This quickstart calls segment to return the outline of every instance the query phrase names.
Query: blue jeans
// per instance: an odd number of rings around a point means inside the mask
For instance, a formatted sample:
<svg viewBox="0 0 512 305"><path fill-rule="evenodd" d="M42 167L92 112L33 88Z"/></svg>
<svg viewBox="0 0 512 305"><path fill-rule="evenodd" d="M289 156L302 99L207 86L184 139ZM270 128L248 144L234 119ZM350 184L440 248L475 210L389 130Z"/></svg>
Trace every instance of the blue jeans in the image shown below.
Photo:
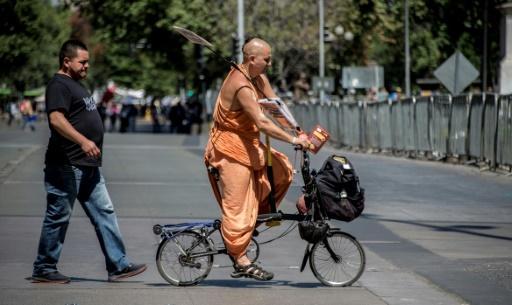
<svg viewBox="0 0 512 305"><path fill-rule="evenodd" d="M94 227L103 253L105 257L107 272L111 273L122 270L129 265L114 209L103 178L98 167L89 167L66 165L47 165L45 169L45 186L47 194L47 207L40 238L37 257L34 263L33 275L42 274L55 271L59 259L72 212L75 199L79 201Z"/></svg>

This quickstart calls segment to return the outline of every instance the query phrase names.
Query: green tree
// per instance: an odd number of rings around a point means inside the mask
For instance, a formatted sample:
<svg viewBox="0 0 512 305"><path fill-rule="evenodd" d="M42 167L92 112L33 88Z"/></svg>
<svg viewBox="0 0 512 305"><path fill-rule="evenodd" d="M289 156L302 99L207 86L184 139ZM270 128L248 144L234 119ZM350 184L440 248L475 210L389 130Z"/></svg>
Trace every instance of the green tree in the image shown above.
<svg viewBox="0 0 512 305"><path fill-rule="evenodd" d="M409 0L410 24L411 72L412 83L419 78L428 78L433 77L433 71L459 48L477 68L481 67L483 48L483 10L484 0L475 1L468 5L466 1L443 0ZM397 85L403 85L404 65L404 1L390 0L375 0L375 15L380 20L371 32L374 38L370 46L370 57L385 67L386 79L391 83ZM498 37L499 33L499 13L495 7L504 1L498 0L488 0L489 13L488 34L489 57L491 77L494 77L499 59Z"/></svg>
<svg viewBox="0 0 512 305"><path fill-rule="evenodd" d="M143 88L151 95L159 96L175 92L177 87L185 83L189 88L197 87L198 65L193 46L172 30L172 26L179 25L200 33L208 39L214 38L220 28L217 24L217 20L221 19L220 11L210 9L211 1L195 0L191 1L155 0L124 1L118 0L105 1L93 0L85 1L79 0L73 2L80 7L81 17L90 21L93 30L90 43L99 50L95 55L93 78L100 82L104 82L106 78L110 78L122 85L133 87ZM206 62L210 62L211 54L205 52ZM211 65L214 71L218 69L218 65Z"/></svg>
<svg viewBox="0 0 512 305"><path fill-rule="evenodd" d="M14 87L20 91L30 88L43 86L58 68L58 54L61 42L69 36L70 31L67 25L68 19L68 11L51 6L49 1L33 0L0 0L0 44L0 82Z"/></svg>
<svg viewBox="0 0 512 305"><path fill-rule="evenodd" d="M189 0L133 0L127 1L73 0L80 8L81 18L89 20L92 27L90 41L94 50L93 75L100 84L110 78L121 84L143 88L153 95L160 95L175 91L177 87L185 84L189 88L197 88L200 63L197 57L199 53L194 46L172 31L173 25L189 28L212 42L221 54L231 54L231 37L237 30L236 0ZM404 63L404 0L325 0L325 23L332 32L339 25L354 34L351 42L338 38L326 46L326 72L328 76L340 76L342 66L378 64L384 67L387 83L403 87ZM409 0L410 12L410 34L412 83L418 78L432 77L432 72L457 49L461 50L478 68L482 59L483 6L484 0L475 1L471 6L464 1L446 0ZM274 66L270 73L271 78L290 78L300 70L315 76L318 70L318 12L317 1L269 0L245 0L245 22L246 36L257 35L269 41L273 47ZM498 32L499 14L495 7L503 0L489 0L489 18L488 29L491 79L498 61ZM205 50L204 60L208 82L226 74L226 64Z"/></svg>

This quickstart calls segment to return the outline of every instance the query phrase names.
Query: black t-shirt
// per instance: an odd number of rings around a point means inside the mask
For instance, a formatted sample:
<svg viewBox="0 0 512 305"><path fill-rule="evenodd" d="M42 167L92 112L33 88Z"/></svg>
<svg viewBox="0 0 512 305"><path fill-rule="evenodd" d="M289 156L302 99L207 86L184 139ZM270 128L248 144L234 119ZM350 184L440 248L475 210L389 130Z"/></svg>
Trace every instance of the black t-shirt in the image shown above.
<svg viewBox="0 0 512 305"><path fill-rule="evenodd" d="M102 149L104 130L101 118L96 108L96 104L93 98L86 88L80 82L62 74L55 74L48 84L46 90L46 110L48 117L52 111L61 111L73 127L84 136L95 143L101 151ZM57 132L50 124L51 134L45 158L45 164L66 164L97 167L101 165L101 157L97 159L86 156L79 145L67 139Z"/></svg>

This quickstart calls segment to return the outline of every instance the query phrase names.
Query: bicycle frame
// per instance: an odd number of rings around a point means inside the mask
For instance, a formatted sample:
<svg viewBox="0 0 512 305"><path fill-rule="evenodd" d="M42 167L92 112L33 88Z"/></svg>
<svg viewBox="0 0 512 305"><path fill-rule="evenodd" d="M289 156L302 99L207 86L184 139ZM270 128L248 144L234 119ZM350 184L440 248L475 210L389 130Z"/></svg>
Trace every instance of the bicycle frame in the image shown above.
<svg viewBox="0 0 512 305"><path fill-rule="evenodd" d="M316 182L313 177L315 173L310 171L310 160L308 152L304 150L303 153L303 160L301 168L301 172L304 184L303 190L304 196L305 194L306 205L309 209L315 203L319 208L318 201L318 195L316 187ZM289 214L279 211L276 213L262 214L258 215L257 223L260 223L268 221L276 220L277 221L281 220L302 221L310 219L310 215L305 215ZM323 219L320 212L320 215L312 215L315 220L319 219ZM318 211L321 209L315 209Z"/></svg>
<svg viewBox="0 0 512 305"><path fill-rule="evenodd" d="M315 207L313 215L307 215L287 214L280 211L276 213L264 214L259 215L257 222L263 222L275 220L280 221L280 220L303 221L311 219L325 221L325 218L322 214L318 199L319 195L317 191L316 181L314 179L315 172L310 170L310 159L307 151L303 149L303 161L301 167L301 172L304 184L303 191L307 207L310 208L315 204ZM340 257L334 252L326 239L322 241L333 260L337 263L340 261ZM308 243L305 251L300 270L302 273L310 256L310 244ZM342 231L333 227L333 229L329 228L327 235L335 231Z"/></svg>
<svg viewBox="0 0 512 305"><path fill-rule="evenodd" d="M226 248L220 248L220 244L213 240L210 236L221 229L221 221L217 219L213 221L178 223L180 224L157 225L153 226L153 232L162 238L157 254L157 264L160 274L170 283L174 285L185 286L196 284L204 279L210 271L213 262L213 256L219 254L228 254ZM358 279L364 270L365 262L364 250L356 238L338 228L331 228L327 225L327 232L319 239L307 243L300 269L302 273L308 261L312 271L316 278L326 286L345 286L350 285ZM303 158L301 166L301 172L304 184L303 191L307 207L311 210L306 214L290 214L280 211L276 213L262 214L258 216L257 223L285 220L296 221L316 221L325 223L328 219L325 215L320 205L321 194L318 192L315 178L316 174L315 170L310 170L310 160L307 151L303 151ZM187 279L169 275L161 262L162 253L169 241L173 241L177 248L176 254L178 259L175 264L180 264L184 268L191 268L198 271L198 276ZM339 279L331 280L331 273L323 274L322 267L318 270L318 266L323 266L325 256L334 264L341 266L342 270L349 278L345 280ZM344 265L348 266L352 261L352 255L343 253L346 246L340 247L340 240L357 250L354 264L356 273L352 274L350 270L346 274ZM256 248L256 254L252 259L256 260L259 255L259 243L252 237L253 244ZM179 238L184 232L183 236L189 236L187 240ZM212 256L198 261L195 259ZM185 248L181 243L182 241L186 243Z"/></svg>
<svg viewBox="0 0 512 305"><path fill-rule="evenodd" d="M172 239L176 243L182 254L188 256L186 257L194 258L211 255L223 254L227 254L227 250L225 248L221 249L217 249L209 237L214 233L220 229L221 222L218 220L213 220L215 221L173 224L164 225L164 226L159 225L155 225L153 228L154 233L164 238ZM209 245L215 250L211 251L193 254L187 253L179 243L174 237L175 235L185 231L199 231L201 238L197 242L187 249L189 252L206 240Z"/></svg>

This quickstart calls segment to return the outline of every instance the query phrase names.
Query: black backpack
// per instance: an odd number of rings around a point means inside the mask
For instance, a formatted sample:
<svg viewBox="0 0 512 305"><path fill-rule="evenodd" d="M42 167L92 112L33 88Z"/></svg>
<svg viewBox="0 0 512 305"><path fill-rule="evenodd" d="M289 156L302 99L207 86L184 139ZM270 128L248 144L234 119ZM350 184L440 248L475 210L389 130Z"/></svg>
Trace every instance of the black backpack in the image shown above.
<svg viewBox="0 0 512 305"><path fill-rule="evenodd" d="M348 222L358 217L363 212L365 198L364 193L364 189L360 187L358 177L353 166L347 158L342 156L332 155L324 163L322 167L316 176L316 180L318 189L321 209L326 216L330 218Z"/></svg>

